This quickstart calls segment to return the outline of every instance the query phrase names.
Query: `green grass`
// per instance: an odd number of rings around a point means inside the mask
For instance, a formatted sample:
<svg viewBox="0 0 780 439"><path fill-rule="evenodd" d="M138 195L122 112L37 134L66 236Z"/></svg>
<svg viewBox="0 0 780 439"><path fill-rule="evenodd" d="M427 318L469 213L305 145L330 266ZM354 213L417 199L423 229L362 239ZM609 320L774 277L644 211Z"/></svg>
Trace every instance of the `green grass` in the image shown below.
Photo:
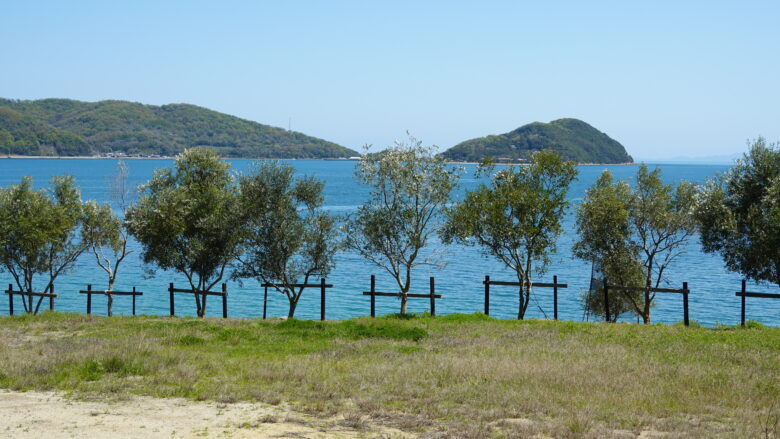
<svg viewBox="0 0 780 439"><path fill-rule="evenodd" d="M151 317L94 317L46 312L38 316L0 317L0 387L15 389L51 389L116 397L131 394L226 401L250 400L276 404L285 402L313 414L353 416L356 412L406 430L463 437L522 437L538 434L560 437L622 437L649 429L686 437L773 437L780 433L772 423L780 413L780 329L752 324L747 328L721 327L712 329L694 326L610 324L540 321L498 321L479 314L469 315L363 318L335 322L186 319Z"/></svg>

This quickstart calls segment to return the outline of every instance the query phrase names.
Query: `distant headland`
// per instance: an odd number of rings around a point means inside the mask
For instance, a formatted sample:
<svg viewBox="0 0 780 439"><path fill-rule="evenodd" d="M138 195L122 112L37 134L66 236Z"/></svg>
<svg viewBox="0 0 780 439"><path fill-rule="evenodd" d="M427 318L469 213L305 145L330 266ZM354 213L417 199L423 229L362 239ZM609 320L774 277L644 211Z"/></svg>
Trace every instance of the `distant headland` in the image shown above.
<svg viewBox="0 0 780 439"><path fill-rule="evenodd" d="M450 161L471 162L480 162L486 157L498 162L526 162L533 152L544 149L551 149L559 153L566 159L585 164L620 164L633 162L632 158L621 144L585 122L571 118L565 118L546 123L536 122L525 125L505 134L491 135L462 142L443 152L442 156Z"/></svg>
<svg viewBox="0 0 780 439"><path fill-rule="evenodd" d="M235 158L321 159L333 159L359 156L358 152L334 143L297 132L262 124L189 104L174 104L158 106L115 100L84 102L66 99L12 100L0 98L0 153L19 156L75 156L160 157L173 156L190 146L205 146L215 149L222 157Z"/></svg>

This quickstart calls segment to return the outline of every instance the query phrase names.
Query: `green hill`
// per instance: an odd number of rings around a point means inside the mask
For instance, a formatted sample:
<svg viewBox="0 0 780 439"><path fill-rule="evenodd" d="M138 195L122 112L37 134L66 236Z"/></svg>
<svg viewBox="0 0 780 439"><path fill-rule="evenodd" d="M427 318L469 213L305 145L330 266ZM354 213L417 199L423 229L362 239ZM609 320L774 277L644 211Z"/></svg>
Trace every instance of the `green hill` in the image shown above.
<svg viewBox="0 0 780 439"><path fill-rule="evenodd" d="M488 157L498 161L526 161L534 151L549 149L559 152L564 158L581 163L626 163L634 161L621 144L583 121L566 117L547 123L536 122L528 124L508 133L483 137L465 141L443 152L442 156L449 160L455 161L478 162Z"/></svg>
<svg viewBox="0 0 780 439"><path fill-rule="evenodd" d="M199 146L212 147L225 157L268 158L340 158L360 155L355 151L324 140L299 133L250 121L189 104L175 104L158 106L122 101L83 102L64 99L48 99L29 101L0 99L0 152L22 155L59 155L63 156L88 155L110 152L173 155L188 147Z"/></svg>

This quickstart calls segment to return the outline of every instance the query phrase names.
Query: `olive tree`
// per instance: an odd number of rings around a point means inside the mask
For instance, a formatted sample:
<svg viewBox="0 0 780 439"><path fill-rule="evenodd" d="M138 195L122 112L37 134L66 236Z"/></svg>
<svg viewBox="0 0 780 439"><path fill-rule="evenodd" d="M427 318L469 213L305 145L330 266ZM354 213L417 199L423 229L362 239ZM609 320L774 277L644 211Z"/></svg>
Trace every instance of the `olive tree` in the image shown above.
<svg viewBox="0 0 780 439"><path fill-rule="evenodd" d="M226 267L234 257L241 231L238 192L228 163L222 160L212 150L203 148L192 148L184 151L175 159L174 168L157 169L150 181L141 187L141 197L126 213L126 225L130 234L143 246L142 254L144 262L153 264L162 269L172 269L184 275L194 292L197 315L202 318L206 312L207 293L223 279Z"/></svg>
<svg viewBox="0 0 780 439"><path fill-rule="evenodd" d="M408 294L411 288L413 268L425 265L441 267L445 264L437 252L425 251L431 236L437 229L437 220L460 176L460 169L448 166L441 157L435 155L436 148L423 146L421 142L409 135L408 142L398 142L379 153L369 154L366 146L366 153L357 165L356 176L361 183L369 185L371 190L369 199L353 214L348 217L344 225L345 246L386 271L393 277L399 289L400 313L404 315L407 311Z"/></svg>
<svg viewBox="0 0 780 439"><path fill-rule="evenodd" d="M574 256L593 264L591 287L583 296L586 312L605 317L606 313L603 284L605 280L612 284L626 286L644 286L645 279L642 263L639 257L639 248L631 241L630 206L632 196L630 187L625 181L613 182L612 174L605 170L592 186L588 189L584 198L577 210L576 219L578 238L573 247ZM634 311L634 304L641 302L642 292L633 291L611 290L609 301L609 313L611 321L616 321L622 314Z"/></svg>
<svg viewBox="0 0 780 439"><path fill-rule="evenodd" d="M120 160L117 164L116 172L112 180L109 184L109 194L114 204L99 204L93 201L87 202L84 207L85 220L82 229L82 239L87 242L97 264L107 274L107 287L104 293L107 298L107 315L112 316L113 297L112 293L119 271L119 267L126 257L133 252L127 247L129 236L122 220L114 211L114 207L124 214L128 207L132 193L127 181L129 173L126 163Z"/></svg>
<svg viewBox="0 0 780 439"><path fill-rule="evenodd" d="M34 190L32 177L23 177L20 184L0 189L0 264L11 275L19 290L26 292L35 292L35 276L45 276L46 282L41 292L52 293L54 282L59 275L67 271L78 258L88 247L86 242L78 237L84 218L80 192L72 176L56 176L51 179L51 187L47 189ZM23 302L24 310L29 313L38 313L43 296L34 305L32 296L28 296L28 300Z"/></svg>
<svg viewBox="0 0 780 439"><path fill-rule="evenodd" d="M239 278L253 278L265 283L273 283L275 290L286 296L289 302L288 317L292 318L304 288L295 284L307 284L312 276L326 277L334 266L334 255L338 247L336 222L333 216L322 210L324 182L312 177L294 178L294 167L276 162L266 162L255 165L253 171L239 178L241 212L243 217L242 235L233 276Z"/></svg>
<svg viewBox="0 0 780 439"><path fill-rule="evenodd" d="M645 277L645 286L659 287L666 279L664 274L673 261L685 252L690 239L697 229L694 215L696 188L691 182L682 181L675 185L663 183L660 169L649 170L643 163L639 168L629 207L629 214L633 242L639 249ZM656 293L645 292L643 301L632 301L633 308L646 325L650 323L650 313Z"/></svg>
<svg viewBox="0 0 780 439"><path fill-rule="evenodd" d="M660 169L651 170L642 163L637 172L635 185L631 187L625 182L613 183L611 175L605 173L591 187L578 213L578 225L579 239L574 248L575 256L595 262L612 285L621 283L625 286L635 286L638 280L645 287L658 287L666 280L665 272L676 259L685 252L690 238L697 228L693 214L695 203L695 188L691 183L683 181L676 185L662 183ZM616 292L616 307L628 305L633 313L642 318L644 324L649 324L655 293L647 291L638 293ZM641 278L636 266L637 257L641 267Z"/></svg>
<svg viewBox="0 0 780 439"><path fill-rule="evenodd" d="M717 253L721 255L728 270L739 273L756 282L765 281L780 285L780 145L767 143L764 138L759 137L749 145L751 149L725 174L709 181L700 191L696 214L700 229L700 237L703 250L708 253Z"/></svg>
<svg viewBox="0 0 780 439"><path fill-rule="evenodd" d="M492 177L489 185L483 184L476 189L467 193L465 199L447 210L447 220L442 235L445 242L456 242L467 245L479 245L485 254L493 256L514 272L520 285L519 292L518 320L524 318L532 293L532 273L543 274L550 261L550 255L555 252L557 239L563 229L561 223L568 203L566 196L569 186L576 179L577 171L574 163L562 160L560 155L551 151L539 151L533 155L528 166L509 166L496 172Z"/></svg>

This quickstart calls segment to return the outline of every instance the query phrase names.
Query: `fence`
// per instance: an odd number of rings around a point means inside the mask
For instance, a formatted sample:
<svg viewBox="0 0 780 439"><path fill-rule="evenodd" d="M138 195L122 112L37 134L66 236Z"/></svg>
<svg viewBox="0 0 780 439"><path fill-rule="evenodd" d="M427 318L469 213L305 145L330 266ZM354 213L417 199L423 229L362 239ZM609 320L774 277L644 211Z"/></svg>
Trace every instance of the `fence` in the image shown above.
<svg viewBox="0 0 780 439"><path fill-rule="evenodd" d="M371 299L370 304L370 316L375 318L375 309L376 305L375 300L376 296L383 297L401 297L401 292L377 292L375 286L375 276L371 274L370 287L370 291L364 291L362 295L369 295ZM435 294L435 278L430 276L429 283L429 294L413 293L406 293L406 298L429 298L430 302L430 312L431 316L436 316L435 300L443 297L439 294Z"/></svg>
<svg viewBox="0 0 780 439"><path fill-rule="evenodd" d="M204 296L204 302L205 300L205 296L216 296L222 298L222 313L223 318L228 318L227 305L227 290L226 283L222 283L222 292L204 291L200 291L189 289L174 288L174 284L170 282L168 292L169 290L170 316L175 316L175 293L198 294Z"/></svg>
<svg viewBox="0 0 780 439"><path fill-rule="evenodd" d="M132 291L116 291L96 290L92 290L92 284L87 284L87 290L80 290L79 293L87 295L86 311L88 315L91 315L92 309L92 296L93 294L117 296L132 296L132 315L136 316L136 297L142 295L144 293L136 291L136 287L133 287Z"/></svg>
<svg viewBox="0 0 780 439"><path fill-rule="evenodd" d="M690 292L687 281L682 283L682 289L660 288L628 286L609 285L605 278L604 283L605 318L606 321L610 321L609 290L613 289L621 291L641 291L645 293L645 301L649 303L649 293L673 293L682 294L683 298L684 320L684 325L689 327L689 319L688 296Z"/></svg>
<svg viewBox="0 0 780 439"><path fill-rule="evenodd" d="M609 297L609 291L643 291L647 300L650 293L673 293L682 295L683 319L685 327L690 325L689 310L689 293L688 282L682 282L682 289L627 286L609 284L605 278L604 285L605 316L607 321L611 320ZM5 292L9 299L9 315L15 315L14 296L21 296L28 313L37 313L44 298L49 298L49 310L54 310L54 299L58 297L52 284L48 293L14 290L12 283ZM145 294L134 287L132 291L115 291L93 290L90 283L86 289L78 292L87 296L86 313L92 315L92 295L97 294L103 295L128 296L132 297L132 315L136 315L136 298ZM770 293L750 292L746 290L746 280L742 280L742 288L734 294L741 298L741 314L740 323L744 328L746 320L746 297L780 299L780 293ZM319 283L290 284L286 286L297 288L320 288L320 320L326 320L326 290L335 286L327 283L323 277ZM400 292L382 292L376 290L376 277L371 275L370 290L361 293L370 297L370 317L376 317L376 297L400 297ZM494 281L487 274L483 280L484 290L484 313L490 316L490 286L520 286L520 282ZM558 276L553 276L553 283L533 282L532 286L536 288L553 288L553 318L558 321L558 289L568 288L568 284L558 282ZM435 292L435 277L429 277L429 293L407 293L407 298L426 298L430 300L430 314L436 316L436 299L441 299L442 295ZM221 291L199 291L197 294L221 297L222 301L222 317L227 319L227 284L222 282ZM168 290L171 316L175 316L175 293L196 294L195 290L176 288L170 282ZM263 319L267 319L268 288L285 287L281 283L263 283L264 290L263 309ZM33 305L33 298L39 298L38 305Z"/></svg>
<svg viewBox="0 0 780 439"><path fill-rule="evenodd" d="M743 328L745 326L746 318L746 297L780 299L780 294L751 292L746 291L746 281L744 278L741 283L741 291L736 292L736 296L741 297L741 319L740 323Z"/></svg>
<svg viewBox="0 0 780 439"><path fill-rule="evenodd" d="M54 299L58 297L54 292L54 284L50 285L49 293L35 292L30 291L26 292L13 289L13 284L9 284L8 288L5 292L9 298L9 315L14 315L14 301L13 296L18 295L23 296L22 298L23 302L28 297L28 304L23 304L28 311L28 313L36 314L38 311L43 298L49 298L49 310L54 310ZM33 312L33 297L40 297L38 302Z"/></svg>
<svg viewBox="0 0 780 439"><path fill-rule="evenodd" d="M494 281L490 280L490 276L486 275L483 283L485 287L484 292L484 313L489 316L490 294L490 285L503 286L514 286L519 287L523 285L519 282L499 281ZM559 284L557 280L557 275L553 277L553 283L548 283L532 282L531 287L553 288L553 308L554 320L558 320L558 288L567 288L568 284Z"/></svg>
<svg viewBox="0 0 780 439"><path fill-rule="evenodd" d="M326 279L322 278L320 284L313 284L299 283L295 284L269 283L264 283L260 286L264 288L263 313L263 320L265 320L267 315L268 289L269 287L276 288L283 288L287 287L296 288L313 288L320 287L320 320L324 321L326 314L326 289L333 288L333 284L326 284Z"/></svg>

